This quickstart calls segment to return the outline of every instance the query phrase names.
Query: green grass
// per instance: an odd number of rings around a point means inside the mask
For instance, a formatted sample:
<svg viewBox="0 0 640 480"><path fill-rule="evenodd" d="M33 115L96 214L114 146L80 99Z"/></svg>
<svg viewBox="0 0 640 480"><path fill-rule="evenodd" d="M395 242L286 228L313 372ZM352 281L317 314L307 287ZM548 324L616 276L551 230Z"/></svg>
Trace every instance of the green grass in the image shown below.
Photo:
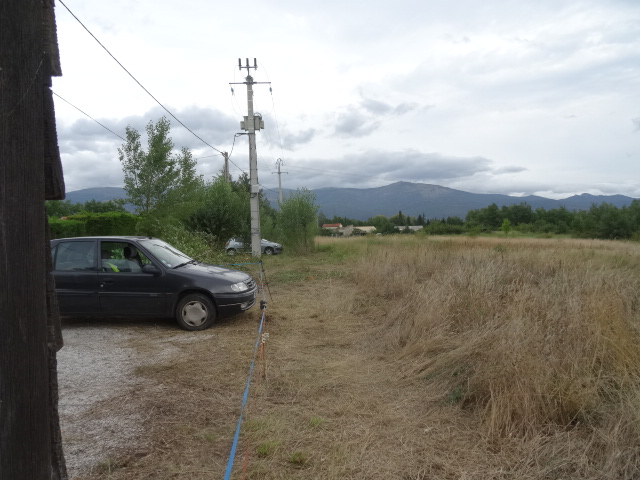
<svg viewBox="0 0 640 480"><path fill-rule="evenodd" d="M268 441L262 443L257 447L256 452L258 456L263 458L272 456L277 450L280 445L280 441Z"/></svg>

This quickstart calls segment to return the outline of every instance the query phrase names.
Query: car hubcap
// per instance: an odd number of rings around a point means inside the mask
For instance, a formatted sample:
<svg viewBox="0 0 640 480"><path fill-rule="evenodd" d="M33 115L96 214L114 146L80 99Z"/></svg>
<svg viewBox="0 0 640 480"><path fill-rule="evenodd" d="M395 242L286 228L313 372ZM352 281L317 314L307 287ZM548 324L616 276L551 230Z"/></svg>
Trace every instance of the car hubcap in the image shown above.
<svg viewBox="0 0 640 480"><path fill-rule="evenodd" d="M185 323L189 325L194 327L202 325L206 321L208 314L206 307L202 303L198 302L190 302L183 307L182 312L182 317Z"/></svg>

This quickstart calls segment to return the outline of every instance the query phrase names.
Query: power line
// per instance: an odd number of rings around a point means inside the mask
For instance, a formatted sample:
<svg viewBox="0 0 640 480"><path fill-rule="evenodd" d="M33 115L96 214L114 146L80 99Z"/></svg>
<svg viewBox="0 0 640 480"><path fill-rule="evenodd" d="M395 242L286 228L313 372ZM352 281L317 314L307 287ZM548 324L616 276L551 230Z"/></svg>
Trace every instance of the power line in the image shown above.
<svg viewBox="0 0 640 480"><path fill-rule="evenodd" d="M231 151L228 155L229 161L240 170L244 173L246 173L245 171L234 162L231 160L231 156L233 153L236 138L244 134L236 133L234 136Z"/></svg>
<svg viewBox="0 0 640 480"><path fill-rule="evenodd" d="M276 192L276 191L272 189L267 187L260 183L259 185L263 188L263 189L268 190L276 194L278 194L278 192Z"/></svg>
<svg viewBox="0 0 640 480"><path fill-rule="evenodd" d="M221 154L222 152L208 143L189 128L170 111L137 80L122 64L97 38L80 20L66 5L62 0L58 0L74 18L94 39L129 76L162 108L181 125L193 135L206 145Z"/></svg>
<svg viewBox="0 0 640 480"><path fill-rule="evenodd" d="M108 131L122 140L126 142L126 139L125 139L98 121L82 110L65 99L59 95L55 92L52 91L53 94L83 114Z"/></svg>

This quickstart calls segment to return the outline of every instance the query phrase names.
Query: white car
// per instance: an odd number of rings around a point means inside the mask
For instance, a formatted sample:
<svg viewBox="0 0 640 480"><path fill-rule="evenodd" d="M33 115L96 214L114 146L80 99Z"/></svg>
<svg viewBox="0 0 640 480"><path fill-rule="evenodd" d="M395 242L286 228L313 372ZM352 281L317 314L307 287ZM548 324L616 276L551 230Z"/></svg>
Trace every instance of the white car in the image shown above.
<svg viewBox="0 0 640 480"><path fill-rule="evenodd" d="M281 244L263 239L261 241L261 250L262 254L268 255L272 255L282 253L283 248ZM241 251L250 250L250 246L245 247L244 243L233 238L226 243L225 247L227 254L231 255L235 255L236 252Z"/></svg>

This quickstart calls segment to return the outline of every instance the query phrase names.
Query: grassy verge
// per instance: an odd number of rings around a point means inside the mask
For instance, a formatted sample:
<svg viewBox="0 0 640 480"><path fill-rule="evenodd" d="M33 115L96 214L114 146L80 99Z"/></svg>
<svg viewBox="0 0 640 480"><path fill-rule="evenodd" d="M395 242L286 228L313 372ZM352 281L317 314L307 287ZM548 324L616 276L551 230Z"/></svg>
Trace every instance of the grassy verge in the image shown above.
<svg viewBox="0 0 640 480"><path fill-rule="evenodd" d="M320 240L318 252L302 259L280 256L263 259L272 297L268 299L265 351L256 368L233 478L265 479L383 479L480 478L484 479L633 478L640 476L640 313L640 248L638 244L565 239L443 238L408 236ZM254 345L259 312L255 311L221 322L199 339L198 334L182 333L170 345L179 352L138 373L155 384L139 392L149 414L144 428L152 446L134 459L115 459L108 472L86 477L115 479L223 478ZM154 353L143 341L137 347L150 356Z"/></svg>

